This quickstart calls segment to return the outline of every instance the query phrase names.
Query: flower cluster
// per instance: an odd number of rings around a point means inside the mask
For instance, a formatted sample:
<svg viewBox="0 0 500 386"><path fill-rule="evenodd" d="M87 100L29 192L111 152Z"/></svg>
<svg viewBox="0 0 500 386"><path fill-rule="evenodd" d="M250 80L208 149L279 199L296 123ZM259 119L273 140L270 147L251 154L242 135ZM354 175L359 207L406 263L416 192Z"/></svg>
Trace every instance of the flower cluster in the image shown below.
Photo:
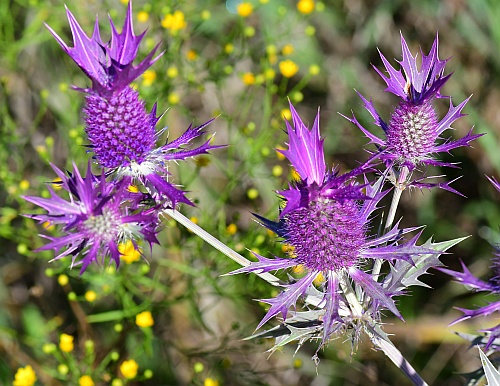
<svg viewBox="0 0 500 386"><path fill-rule="evenodd" d="M286 323L289 314L294 319L297 313L292 310L301 296L316 292L317 304L321 310L322 329L321 338L323 346L341 327L354 327L360 319L379 319L380 310L385 309L402 318L392 297L401 294L401 289L410 284L396 283L390 274L385 281L380 282L366 271L367 264L376 260L390 261L395 267L397 261L404 262L407 267L414 267L417 260L427 256L434 266L440 264L436 257L440 254L430 247L416 245L417 236L405 242L402 237L416 228L402 229L397 225L382 235L369 235L371 217L380 201L389 192L381 189L380 181L374 184L357 184L353 178L368 171L371 167L368 162L345 174L340 174L337 168L327 170L319 127L319 112L310 131L290 103L292 123L285 122L289 139L287 150L280 150L289 160L300 177L299 181L294 181L287 190L277 192L286 200L277 222L256 215L260 223L277 234L283 242L292 247L292 257L271 259L255 254L258 261L233 273L274 271L300 265L308 271L304 276L284 286L284 291L275 298L262 300L271 306L258 328L280 313ZM361 299L353 298L353 284L364 293L365 305L361 310ZM314 284L319 276L324 279L320 285ZM421 270L420 274L425 272L426 268Z"/></svg>
<svg viewBox="0 0 500 386"><path fill-rule="evenodd" d="M93 174L89 165L86 176L82 177L75 165L72 173L65 174L57 168L53 167L56 173L62 181L61 186L69 193L70 201L66 201L50 190L52 198L24 197L29 201L46 210L47 214L32 216L37 220L51 224L62 224L65 235L60 237L47 237L51 242L39 250L54 249L58 254L55 259L70 255L74 256L72 265L81 265L82 274L91 262L104 261L107 256L119 266L121 251L128 248L140 253L139 244L144 241L150 244L157 243L156 237L159 211L164 208L175 208L178 203L194 205L179 188L170 181L169 163L204 154L217 147L210 145L210 139L197 147L189 148L190 143L204 134L209 121L197 127L190 126L180 137L157 147L157 141L166 128L157 131L156 126L160 118L156 114L156 103L149 113L138 93L131 84L161 57L162 53L156 56L157 46L138 64L134 65L144 33L135 36L132 20L132 5L130 1L122 31L118 31L110 18L111 38L106 44L102 41L97 18L92 36L88 37L69 10L67 14L73 38L73 47L69 46L48 26L49 30L63 49L90 79L92 84L90 88L74 88L86 94L83 110L90 151L100 170L99 176ZM139 185L133 193L129 186Z"/></svg>
<svg viewBox="0 0 500 386"><path fill-rule="evenodd" d="M417 56L412 55L403 36L401 34L402 59L399 63L402 69L396 70L380 52L382 61L389 76L385 75L374 66L375 69L387 85L386 91L395 94L400 100L388 121L384 121L373 105L372 100L368 100L358 92L365 108L374 119L374 123L382 129L385 135L384 139L377 137L361 125L354 115L348 119L358 127L369 139L371 143L375 144L379 153L379 158L384 161L389 171L395 167L402 170L403 177L401 183L419 187L431 187L435 186L458 193L446 183L438 184L422 183L418 181L411 181L411 172L422 165L457 167L452 163L440 161L434 157L440 153L447 153L456 148L468 145L482 134L472 134L472 130L463 137L457 140L446 139L442 141L442 134L458 119L463 116L462 111L469 98L454 107L451 98L441 94L441 88L450 79L451 74L445 75L444 71L447 60L440 60L438 54L438 38L437 36L428 55L421 52L422 56L420 70L417 65ZM440 121L433 105L435 99L448 98L450 102L449 111Z"/></svg>

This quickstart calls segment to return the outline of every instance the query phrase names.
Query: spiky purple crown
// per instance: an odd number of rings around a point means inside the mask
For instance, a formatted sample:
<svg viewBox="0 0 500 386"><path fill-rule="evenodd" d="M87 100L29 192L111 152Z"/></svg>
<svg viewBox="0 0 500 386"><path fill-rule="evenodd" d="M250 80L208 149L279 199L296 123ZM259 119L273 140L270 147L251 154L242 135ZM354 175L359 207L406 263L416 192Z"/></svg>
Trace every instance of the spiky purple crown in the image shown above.
<svg viewBox="0 0 500 386"><path fill-rule="evenodd" d="M108 255L118 266L120 261L119 244L131 240L137 248L137 240L143 240L151 245L158 242L156 237L158 220L155 211L150 208L143 208L130 195L126 188L128 183L126 179L116 182L107 182L103 174L99 178L93 174L89 163L86 176L82 177L75 164L73 173L65 173L53 165L53 169L61 180L60 186L69 194L69 201L60 197L48 186L51 198L45 198L26 196L22 198L46 210L47 214L30 215L36 220L54 225L63 225L62 230L66 235L57 237L43 236L51 241L39 249L60 252L53 260L57 260L69 255L73 256L72 265L81 265L80 274L93 262L104 262Z"/></svg>
<svg viewBox="0 0 500 386"><path fill-rule="evenodd" d="M87 36L76 20L72 13L66 8L67 15L73 37L74 47L69 47L47 24L46 26L64 50L92 81L92 90L102 96L109 96L114 93L119 92L126 87L156 61L162 54L153 59L158 45L149 53L143 61L136 66L132 64L137 55L140 44L146 32L136 36L134 33L132 19L132 3L130 0L125 21L121 34L117 30L110 16L112 35L110 41L106 44L102 42L99 30L98 18L96 18L94 30L91 39ZM91 91L87 89L83 91Z"/></svg>
<svg viewBox="0 0 500 386"><path fill-rule="evenodd" d="M366 109L374 119L374 123L384 131L386 138L382 139L371 133L358 122L354 115L349 120L360 128L363 132L380 151L379 158L385 162L388 167L397 166L406 166L411 172L420 164L455 167L455 164L440 161L434 158L439 153L447 153L458 147L469 146L470 142L480 136L471 134L472 130L465 136L455 141L447 139L443 142L438 143L442 138L443 132L449 129L456 120L465 115L461 113L469 98L454 107L450 99L450 105L449 110L445 117L439 120L432 102L437 98L449 98L441 94L441 88L447 82L452 74L444 75L444 68L448 60L440 60L438 56L438 40L437 36L428 55L424 55L421 50L422 60L421 66L417 66L417 56L412 56L404 38L401 34L402 59L399 63L402 69L398 70L391 66L385 57L380 53L382 61L389 76L384 75L381 71L375 68L387 85L386 91L394 94L400 98L400 102L394 109L388 122L382 119L373 104L372 100L368 100L358 93ZM426 187L436 186L458 193L447 184L427 184L414 182L413 186Z"/></svg>

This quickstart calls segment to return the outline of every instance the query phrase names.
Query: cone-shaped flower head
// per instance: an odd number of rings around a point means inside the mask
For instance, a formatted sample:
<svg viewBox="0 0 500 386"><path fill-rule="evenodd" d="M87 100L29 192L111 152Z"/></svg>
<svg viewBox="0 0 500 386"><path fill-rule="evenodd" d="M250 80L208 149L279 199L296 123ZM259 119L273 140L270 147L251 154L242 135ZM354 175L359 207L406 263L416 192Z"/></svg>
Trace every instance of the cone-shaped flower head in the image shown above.
<svg viewBox="0 0 500 386"><path fill-rule="evenodd" d="M465 115L461 112L469 98L464 101L457 106L453 106L451 98L444 96L440 93L442 86L450 79L451 74L445 75L444 70L447 60L440 60L438 56L438 39L437 35L428 56L421 51L422 58L420 68L417 64L417 57L412 55L404 38L401 34L402 54L402 60L398 62L402 69L396 70L380 52L380 55L388 75L387 76L375 67L375 69L387 85L386 91L390 92L399 97L400 101L394 110L388 123L381 118L373 104L358 93L363 102L365 107L374 119L377 126L381 127L385 134L385 139L379 138L363 127L354 116L348 119L359 127L370 140L381 150L380 158L385 161L388 166L398 165L407 167L411 171L420 164L449 166L454 164L437 161L435 155L442 152L448 152L457 147L468 146L471 141L480 136L471 134L472 129L465 137L455 141L451 140L440 141L445 130L450 129L454 121ZM450 98L450 106L448 113L440 121L433 105L436 98ZM449 188L447 184L439 187ZM433 185L419 184L424 187Z"/></svg>
<svg viewBox="0 0 500 386"><path fill-rule="evenodd" d="M284 243L292 246L293 258L279 258L269 259L256 254L259 261L234 272L266 272L301 265L307 270L305 276L286 286L284 291L274 299L264 299L272 306L258 328L280 312L285 319L290 307L294 306L300 296L305 294L313 285L314 280L321 275L326 280L322 286L325 312L323 319L323 344L344 323L339 312L348 302L342 289L345 284L353 282L361 287L378 305L378 309L385 308L400 317L392 297L396 293L389 293L368 274L360 269L368 259L402 260L411 261L412 254L426 254L428 250L415 246L415 239L409 242L396 244L407 230L400 230L396 226L384 236L375 238L368 235L369 218L386 192L380 192L379 186L360 185L353 182L352 178L366 171L370 167L366 164L346 174L340 175L338 170L327 171L324 158L323 145L319 130L319 112L310 131L303 123L291 104L292 124L286 123L289 137L288 150L281 151L289 160L300 176L300 181L291 184L290 189L279 192L287 202L277 223L257 215L259 221L283 239Z"/></svg>
<svg viewBox="0 0 500 386"><path fill-rule="evenodd" d="M463 272L458 272L448 269L440 268L441 271L452 276L459 282L476 291L484 292L488 292L493 294L500 295L500 250L497 246L495 256L492 260L492 264L491 269L494 275L487 281L482 281L473 275L463 262L461 261ZM457 308L465 314L451 324L455 324L462 321L479 316L487 316L500 311L500 300L492 302L487 305L474 310ZM489 339L485 346L487 350L496 340L500 338L500 324L496 326L488 329L478 330L489 334ZM489 178L496 189L500 192L500 184L494 178ZM500 346L497 342L496 346Z"/></svg>
<svg viewBox="0 0 500 386"><path fill-rule="evenodd" d="M29 216L48 225L62 225L63 236L43 236L51 241L39 249L60 252L53 260L59 259L65 256L72 255L72 265L81 265L81 274L93 262L103 263L108 256L118 267L120 260L118 245L131 241L137 250L139 241L145 241L151 245L158 242L156 237L158 221L156 211L151 208L142 208L136 203L140 202L127 189L127 178L115 183L108 183L102 174L100 178L92 174L89 164L86 177L82 177L75 165L73 172L66 174L52 164L53 169L61 180L60 187L69 193L69 201L58 196L51 187L47 187L52 197L46 198L27 196L23 198L46 210L46 214L33 215Z"/></svg>
<svg viewBox="0 0 500 386"><path fill-rule="evenodd" d="M194 139L204 133L203 129L208 123L196 128L189 128L185 134L177 140L155 149L158 134L155 127L159 119L156 115L156 104L149 114L138 92L129 85L157 60L162 54L153 59L157 46L137 66L133 65L145 32L137 36L134 34L132 20L132 6L130 1L122 33L118 32L110 17L112 35L108 43L102 43L97 18L92 36L88 37L80 26L71 12L66 10L73 37L74 47L70 47L49 27L50 31L64 50L92 81L92 89L79 89L87 94L83 110L86 124L85 130L96 159L102 167L114 169L121 174L137 178L153 193L158 200L165 200L174 207L177 201L191 204L182 191L176 188L166 180L168 173L165 165L168 161L179 160L205 153L212 148L207 142L196 149L187 151L178 147L189 144Z"/></svg>

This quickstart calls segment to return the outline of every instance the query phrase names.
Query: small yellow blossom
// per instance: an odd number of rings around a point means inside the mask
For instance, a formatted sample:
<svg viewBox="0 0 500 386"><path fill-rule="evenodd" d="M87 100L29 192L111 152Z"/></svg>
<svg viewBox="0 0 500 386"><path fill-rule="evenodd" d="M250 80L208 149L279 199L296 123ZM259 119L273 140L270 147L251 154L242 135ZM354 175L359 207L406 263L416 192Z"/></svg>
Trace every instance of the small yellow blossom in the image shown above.
<svg viewBox="0 0 500 386"><path fill-rule="evenodd" d="M187 25L184 14L182 11L178 10L173 13L173 14L168 13L170 14L165 15L165 16L161 22L162 27L166 29L170 30L170 32L174 34L178 32L180 30L186 28Z"/></svg>
<svg viewBox="0 0 500 386"><path fill-rule="evenodd" d="M251 85L255 84L255 76L254 74L250 72L247 72L242 75L242 80L245 85Z"/></svg>
<svg viewBox="0 0 500 386"><path fill-rule="evenodd" d="M234 45L231 43L227 43L224 47L224 52L227 54L229 54L233 52L234 50Z"/></svg>
<svg viewBox="0 0 500 386"><path fill-rule="evenodd" d="M313 12L315 7L314 0L299 0L299 1L297 4L297 8L300 13L305 14L309 14Z"/></svg>
<svg viewBox="0 0 500 386"><path fill-rule="evenodd" d="M296 248L292 245L288 244L283 244L282 247L282 251L292 257L295 257L294 253L295 249Z"/></svg>
<svg viewBox="0 0 500 386"><path fill-rule="evenodd" d="M74 347L74 342L73 344L74 337L70 335L66 334L62 334L61 333L59 346L62 351L65 352L69 353L69 352L73 351Z"/></svg>
<svg viewBox="0 0 500 386"><path fill-rule="evenodd" d="M237 231L237 225L233 223L230 223L226 228L227 233L231 235L234 235Z"/></svg>
<svg viewBox="0 0 500 386"><path fill-rule="evenodd" d="M199 221L197 217L193 216L190 218L190 221L194 223L194 224L198 224Z"/></svg>
<svg viewBox="0 0 500 386"><path fill-rule="evenodd" d="M292 271L297 274L300 274L304 272L305 270L305 269L304 265L300 264L292 267Z"/></svg>
<svg viewBox="0 0 500 386"><path fill-rule="evenodd" d="M35 383L37 379L36 375L33 369L30 365L25 366L27 367L22 368L18 368L18 369L15 375L15 378L13 382L13 386L33 386Z"/></svg>
<svg viewBox="0 0 500 386"><path fill-rule="evenodd" d="M124 5L128 4L128 1L130 0L120 0L122 4L126 4Z"/></svg>
<svg viewBox="0 0 500 386"><path fill-rule="evenodd" d="M188 60L193 61L197 59L198 58L198 54L193 50L189 50L188 52L187 50L186 56Z"/></svg>
<svg viewBox="0 0 500 386"><path fill-rule="evenodd" d="M211 14L210 11L206 10L203 10L201 13L201 19L205 21L210 19L211 18Z"/></svg>
<svg viewBox="0 0 500 386"><path fill-rule="evenodd" d="M137 18L139 22L144 23L148 21L149 17L149 13L145 11L141 11L137 13Z"/></svg>
<svg viewBox="0 0 500 386"><path fill-rule="evenodd" d="M280 145L279 144L276 148L277 151L276 152L277 158L280 160L284 160L286 157L279 151L277 150L286 150L285 148ZM282 110L281 113L282 116L284 116L285 111ZM289 113L289 110L285 110L288 111ZM291 114L290 115L291 117Z"/></svg>
<svg viewBox="0 0 500 386"><path fill-rule="evenodd" d="M251 3L247 2L243 2L238 5L237 10L238 15L245 18L251 15L253 11L253 7Z"/></svg>
<svg viewBox="0 0 500 386"><path fill-rule="evenodd" d="M272 68L268 68L264 71L264 75L266 79L273 80L276 74L276 73Z"/></svg>
<svg viewBox="0 0 500 386"><path fill-rule="evenodd" d="M120 366L120 371L123 375L124 377L128 379L132 379L136 377L138 370L138 365L136 361L132 359L123 362Z"/></svg>
<svg viewBox="0 0 500 386"><path fill-rule="evenodd" d="M283 173L283 167L280 165L274 165L272 169L272 174L276 177L278 177L282 175Z"/></svg>
<svg viewBox="0 0 500 386"><path fill-rule="evenodd" d="M55 226L48 221L46 221L42 223L42 227L47 230L51 230L54 229Z"/></svg>
<svg viewBox="0 0 500 386"><path fill-rule="evenodd" d="M95 291L90 290L85 293L84 297L87 302L93 302L97 299L97 295Z"/></svg>
<svg viewBox="0 0 500 386"><path fill-rule="evenodd" d="M312 64L309 68L309 73L312 75L318 75L320 72L320 67L318 65L314 64Z"/></svg>
<svg viewBox="0 0 500 386"><path fill-rule="evenodd" d="M58 283L62 286L64 286L68 284L69 280L68 276L64 274L62 274L58 276Z"/></svg>
<svg viewBox="0 0 500 386"><path fill-rule="evenodd" d="M168 104L174 105L178 104L180 101L180 97L177 93L173 92L172 92L168 95L167 100L170 103Z"/></svg>
<svg viewBox="0 0 500 386"><path fill-rule="evenodd" d="M57 366L57 370L60 374L65 375L69 373L69 367L65 364L60 364Z"/></svg>
<svg viewBox="0 0 500 386"><path fill-rule="evenodd" d="M89 375L85 375L81 377L80 376L79 382L79 386L94 386L94 383L92 379Z"/></svg>
<svg viewBox="0 0 500 386"><path fill-rule="evenodd" d="M293 45L289 44L286 44L282 49L282 54L286 56L290 55L294 52L294 48Z"/></svg>
<svg viewBox="0 0 500 386"><path fill-rule="evenodd" d="M296 63L289 59L282 61L279 64L279 68L280 72L284 77L289 78L293 77L298 71L299 69L298 65Z"/></svg>
<svg viewBox="0 0 500 386"><path fill-rule="evenodd" d="M325 281L324 275L320 272L313 281L314 284L318 286L324 283Z"/></svg>
<svg viewBox="0 0 500 386"><path fill-rule="evenodd" d="M301 180L300 174L294 169L291 169L291 178L297 181Z"/></svg>
<svg viewBox="0 0 500 386"><path fill-rule="evenodd" d="M57 177L52 180L52 182L51 186L54 190L58 190L62 189L62 184L61 186L62 180L60 177Z"/></svg>
<svg viewBox="0 0 500 386"><path fill-rule="evenodd" d="M156 72L150 68L143 73L143 79L142 81L143 85L147 87L152 85L156 78Z"/></svg>
<svg viewBox="0 0 500 386"><path fill-rule="evenodd" d="M129 185L127 189L129 192L133 193L137 193L139 192L139 188L135 185Z"/></svg>
<svg viewBox="0 0 500 386"><path fill-rule="evenodd" d="M305 28L305 31L304 31L307 36L314 36L316 32L316 31L315 27L310 25Z"/></svg>
<svg viewBox="0 0 500 386"><path fill-rule="evenodd" d="M281 115L284 119L289 120L290 120L292 116L291 117L291 113L290 109L286 108L282 110L281 111Z"/></svg>
<svg viewBox="0 0 500 386"><path fill-rule="evenodd" d="M293 361L293 367L297 369L297 368L301 368L303 364L302 360L297 358Z"/></svg>
<svg viewBox="0 0 500 386"><path fill-rule="evenodd" d="M219 381L211 378L206 378L204 381L204 386L219 386Z"/></svg>
<svg viewBox="0 0 500 386"><path fill-rule="evenodd" d="M30 184L28 180L23 179L23 180L20 181L19 186L21 190L27 190L30 186Z"/></svg>
<svg viewBox="0 0 500 386"><path fill-rule="evenodd" d="M145 311L136 315L136 317L135 322L137 326L142 327L150 327L154 325L154 320L150 311Z"/></svg>
<svg viewBox="0 0 500 386"><path fill-rule="evenodd" d="M122 243L118 245L118 251L119 249L121 259L127 263L125 264L130 264L133 262L140 260L141 255L140 250L136 249L132 241L128 240L124 243Z"/></svg>
<svg viewBox="0 0 500 386"><path fill-rule="evenodd" d="M172 79L177 77L179 73L178 68L176 66L172 65L167 70L167 76Z"/></svg>
<svg viewBox="0 0 500 386"><path fill-rule="evenodd" d="M251 188L247 191L247 195L249 199L254 200L259 196L259 193L257 189L255 188Z"/></svg>

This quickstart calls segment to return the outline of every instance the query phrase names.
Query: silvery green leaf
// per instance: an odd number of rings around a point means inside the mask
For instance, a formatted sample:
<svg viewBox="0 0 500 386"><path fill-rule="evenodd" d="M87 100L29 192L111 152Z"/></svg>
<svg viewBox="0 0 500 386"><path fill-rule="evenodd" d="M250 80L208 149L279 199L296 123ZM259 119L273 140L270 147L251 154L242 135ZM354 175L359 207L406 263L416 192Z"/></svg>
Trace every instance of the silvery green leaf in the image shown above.
<svg viewBox="0 0 500 386"><path fill-rule="evenodd" d="M397 292L413 285L428 287L429 286L419 280L420 276L426 273L429 268L443 266L439 258L440 255L453 246L467 238L468 237L464 237L436 243L432 242L432 239L428 239L421 247L434 250L438 253L434 255L425 254L412 256L414 265L402 260L396 261L391 270L384 281L384 288L389 292Z"/></svg>
<svg viewBox="0 0 500 386"><path fill-rule="evenodd" d="M484 371L488 384L488 386L500 386L500 373L495 367L484 353L478 346L481 361Z"/></svg>

